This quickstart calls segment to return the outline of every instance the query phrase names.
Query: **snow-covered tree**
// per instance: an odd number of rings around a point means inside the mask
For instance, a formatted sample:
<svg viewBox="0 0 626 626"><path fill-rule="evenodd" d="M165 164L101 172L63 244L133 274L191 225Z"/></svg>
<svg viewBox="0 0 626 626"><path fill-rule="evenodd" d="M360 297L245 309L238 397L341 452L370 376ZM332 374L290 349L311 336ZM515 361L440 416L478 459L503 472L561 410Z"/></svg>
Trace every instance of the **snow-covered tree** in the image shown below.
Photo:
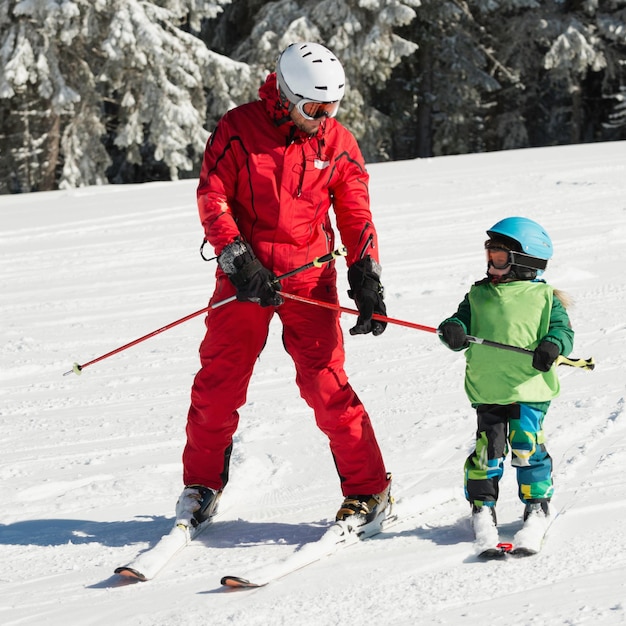
<svg viewBox="0 0 626 626"><path fill-rule="evenodd" d="M610 108L608 99L624 84L626 73L623 39L626 29L625 0L563 2L555 1L541 3L540 10L529 10L512 14L505 31L499 37L499 55L522 79L519 91L506 105L506 109L516 107L524 121L530 145L544 145L606 139L611 137L603 129L608 118ZM492 17L492 23L502 22L501 18Z"/></svg>
<svg viewBox="0 0 626 626"><path fill-rule="evenodd" d="M338 118L348 126L357 137L368 160L386 160L392 157L392 121L377 101L378 92L383 90L394 68L417 49L416 43L398 35L398 29L408 24L415 18L421 0L279 0L262 3L252 0L241 0L224 10L214 23L209 23L202 33L207 46L251 67L250 77L255 81L248 89L248 95L255 98L261 77L274 70L278 53L292 42L309 40L324 44L335 52L346 70L348 87ZM209 106L216 116L208 124L214 123L221 112L211 104L212 97L209 93Z"/></svg>
<svg viewBox="0 0 626 626"><path fill-rule="evenodd" d="M113 144L124 152L130 163L142 163L142 150L147 143L153 151L154 160L166 164L171 179L177 179L179 171L192 170L194 165L193 155L201 153L208 135L202 128L204 121L204 97L202 75L202 66L208 58L207 50L196 37L179 29L178 22L184 16L170 10L166 1L160 7L155 3L138 0L114 0L110 6L112 10L107 17L107 36L99 44L104 58L97 77L112 105L111 120L115 128ZM181 2L174 2L175 8L182 10Z"/></svg>
<svg viewBox="0 0 626 626"><path fill-rule="evenodd" d="M0 0L0 193L94 184L176 178L197 173L206 137L226 110L254 98L267 73L274 70L278 53L293 41L316 40L334 50L345 65L349 86L338 117L356 134L367 160L372 161L626 137L624 94L626 90L626 0L38 0Z"/></svg>
<svg viewBox="0 0 626 626"><path fill-rule="evenodd" d="M481 24L476 21L470 3L453 0L423 0L421 7L417 9L417 19L400 32L419 44L419 52L407 59L395 73L387 91L391 93L390 104L395 125L396 154L404 158L412 156L427 156L481 151L485 149L485 127L495 100L494 93L501 89L500 75L508 72L498 61L493 52L490 39Z"/></svg>
<svg viewBox="0 0 626 626"><path fill-rule="evenodd" d="M621 87L620 92L608 97L615 102L612 110L609 114L608 119L604 124L607 128L617 128L622 126L626 126L626 87Z"/></svg>
<svg viewBox="0 0 626 626"><path fill-rule="evenodd" d="M88 50L85 39L79 36L84 27L79 6L77 2L21 1L5 1L0 6L0 104L3 119L2 132L4 147L1 154L0 183L2 190L19 191L54 188L57 175L64 161L69 170L82 166L88 173L88 182L102 182L108 158L103 146L90 140L74 154L61 156L63 145L71 144L74 133L86 130L89 138L103 134L104 130L98 102L86 95L94 86L94 77L86 61ZM93 12L84 1L83 16Z"/></svg>
<svg viewBox="0 0 626 626"><path fill-rule="evenodd" d="M126 164L160 163L166 177L176 179L181 172L193 170L207 138L207 131L203 129L205 113L203 70L209 63L209 53L199 39L188 31L200 27L200 16L215 16L227 0L162 0L158 2L139 0L3 0L0 4L0 109L3 141L8 146L0 158L0 183L8 186L1 191L24 191L102 183L115 154L114 172L108 175L124 180L121 172Z"/></svg>
<svg viewBox="0 0 626 626"><path fill-rule="evenodd" d="M612 137L606 130L610 111L608 103L617 101L626 76L624 37L626 33L625 0L570 2L555 0L540 2L532 0L423 0L415 21L401 33L420 45L418 54L404 61L392 79L402 87L394 92L396 136L404 140L399 150L414 150L413 155L425 156L595 140ZM416 104L415 121L407 113L413 100Z"/></svg>

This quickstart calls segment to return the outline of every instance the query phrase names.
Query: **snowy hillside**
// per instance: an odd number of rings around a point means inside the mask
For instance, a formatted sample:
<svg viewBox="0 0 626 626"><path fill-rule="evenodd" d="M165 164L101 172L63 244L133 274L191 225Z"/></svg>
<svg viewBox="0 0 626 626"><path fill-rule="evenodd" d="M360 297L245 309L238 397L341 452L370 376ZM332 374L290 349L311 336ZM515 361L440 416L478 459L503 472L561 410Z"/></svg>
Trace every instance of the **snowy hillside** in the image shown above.
<svg viewBox="0 0 626 626"><path fill-rule="evenodd" d="M206 306L213 284L214 262L202 262L198 253L202 235L195 208L195 181L107 187L0 197L1 317L0 370L0 622L5 626L48 624L162 626L201 625L470 624L493 625L626 624L626 375L626 142L447 157L370 166L373 209L379 232L388 311L392 317L432 326L454 311L471 283L483 276L485 230L504 216L524 215L542 223L554 239L555 254L545 277L576 300L569 313L577 334L573 356L596 358L595 372L561 367L562 395L551 406L546 422L547 445L555 464L555 518L540 556L515 561L480 563L473 559L467 506L462 491L462 465L473 443L475 416L463 393L464 358L445 349L433 334L393 325L380 337L347 335L354 318L344 315L348 374L372 417L400 507L417 514L383 534L256 591L223 591L219 578L284 558L305 542L318 538L343 499L328 447L296 389L292 363L282 348L278 320L258 364L241 417L229 482L215 526L177 557L153 582L121 585L113 572L169 531L181 485L181 457L190 386L198 366L197 351L203 332L203 315L85 369L80 376L62 373ZM507 462L498 509L504 532L518 529L523 506L517 501L514 471ZM348 307L344 262L339 260L342 303Z"/></svg>

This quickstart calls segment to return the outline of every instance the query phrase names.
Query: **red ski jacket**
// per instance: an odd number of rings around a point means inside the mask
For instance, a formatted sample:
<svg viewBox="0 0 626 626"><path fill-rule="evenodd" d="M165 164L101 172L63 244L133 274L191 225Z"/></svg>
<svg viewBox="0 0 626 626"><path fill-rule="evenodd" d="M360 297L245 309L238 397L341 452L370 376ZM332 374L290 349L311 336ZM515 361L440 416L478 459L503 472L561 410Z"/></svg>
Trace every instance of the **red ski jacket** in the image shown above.
<svg viewBox="0 0 626 626"><path fill-rule="evenodd" d="M294 125L278 96L275 74L270 74L259 91L260 100L239 106L224 115L207 143L197 191L198 207L206 238L218 254L238 236L242 236L252 247L263 265L280 275L334 249L335 243L328 209L333 206L342 242L348 249L347 266L369 254L379 262L377 236L371 216L368 187L369 178L360 149L353 135L333 118L326 119L315 136L307 136ZM308 270L300 279L306 283L313 278Z"/></svg>

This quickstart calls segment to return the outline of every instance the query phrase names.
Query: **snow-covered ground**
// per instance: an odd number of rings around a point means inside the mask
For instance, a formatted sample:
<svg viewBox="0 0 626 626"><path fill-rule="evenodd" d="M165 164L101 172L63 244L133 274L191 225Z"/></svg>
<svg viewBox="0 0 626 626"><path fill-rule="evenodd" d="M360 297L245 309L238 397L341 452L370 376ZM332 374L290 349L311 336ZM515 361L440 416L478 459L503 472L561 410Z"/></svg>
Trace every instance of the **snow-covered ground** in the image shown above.
<svg viewBox="0 0 626 626"><path fill-rule="evenodd" d="M350 379L371 414L400 505L422 511L386 533L258 590L227 592L219 586L222 574L240 574L286 556L320 534L342 499L330 452L295 386L293 365L281 346L279 323L275 324L252 381L236 441L229 484L215 526L182 553L152 582L121 585L113 572L169 531L181 485L181 456L190 385L198 366L197 349L204 331L202 315L87 368L79 375L62 373L206 306L213 285L214 263L201 261L198 250L202 237L195 206L195 181L91 188L0 198L1 313L0 466L0 623L6 626L45 624L144 625L411 624L554 625L626 623L626 375L626 142L449 157L371 165L372 204L379 233L389 316L434 327L454 310L471 283L483 276L485 230L504 216L524 215L544 224L557 250L545 277L576 300L569 313L577 333L573 356L596 358L595 372L561 367L562 395L552 405L546 421L547 444L555 463L555 518L540 556L485 564L474 560L462 486L462 464L472 445L476 418L463 393L464 358L445 349L433 334L393 325L381 337L347 335L353 316L343 315ZM517 501L513 469L507 464L498 510L504 533L518 529L523 506ZM342 305L354 306L345 294L345 265L339 260Z"/></svg>

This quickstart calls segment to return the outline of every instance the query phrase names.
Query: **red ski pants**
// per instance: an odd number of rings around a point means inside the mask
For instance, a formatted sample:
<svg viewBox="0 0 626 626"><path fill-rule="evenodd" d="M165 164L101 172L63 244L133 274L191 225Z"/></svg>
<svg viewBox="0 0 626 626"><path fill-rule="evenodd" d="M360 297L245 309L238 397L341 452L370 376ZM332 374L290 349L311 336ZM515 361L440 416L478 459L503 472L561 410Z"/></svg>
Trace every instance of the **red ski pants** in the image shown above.
<svg viewBox="0 0 626 626"><path fill-rule="evenodd" d="M283 344L295 363L296 381L302 397L314 411L317 425L328 437L344 495L376 494L384 490L388 481L382 457L368 414L349 383L344 368L345 356L338 312L287 299L280 307L262 307L255 303L235 301L209 311L206 321L207 331L200 348L201 368L194 379L187 425L187 442L183 454L184 484L199 484L215 489L222 489L228 481L228 467L233 438L239 419L238 409L246 402L247 389L255 363L266 342L270 320L275 313L279 315L283 326ZM332 302L337 302L335 283L303 289L289 288L292 292ZM233 289L227 278L219 279L211 303L217 302L232 295Z"/></svg>

